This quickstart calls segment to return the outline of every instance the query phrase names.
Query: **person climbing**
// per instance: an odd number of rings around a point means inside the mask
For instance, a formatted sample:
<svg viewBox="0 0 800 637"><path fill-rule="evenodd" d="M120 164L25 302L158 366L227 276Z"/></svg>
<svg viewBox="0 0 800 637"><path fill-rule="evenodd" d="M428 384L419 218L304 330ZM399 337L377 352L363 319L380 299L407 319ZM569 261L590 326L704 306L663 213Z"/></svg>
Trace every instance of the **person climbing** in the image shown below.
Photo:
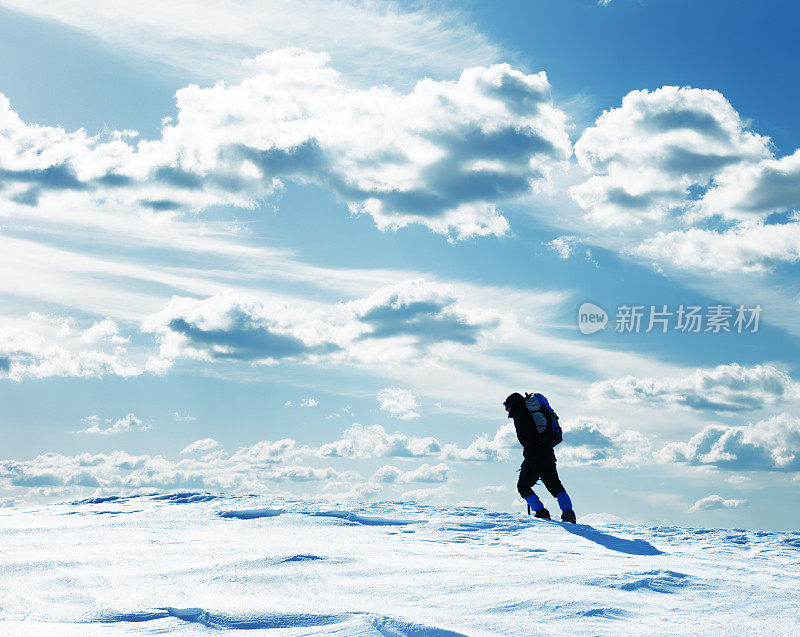
<svg viewBox="0 0 800 637"><path fill-rule="evenodd" d="M527 502L535 517L539 518L550 519L550 513L531 488L541 479L545 487L558 502L561 512L561 521L575 523L576 519L572 503L559 478L556 467L556 459L553 447L561 441L562 432L555 414L542 394L523 395L515 392L508 396L503 403L509 418L513 419L518 439L523 448L523 460L517 485L521 497Z"/></svg>

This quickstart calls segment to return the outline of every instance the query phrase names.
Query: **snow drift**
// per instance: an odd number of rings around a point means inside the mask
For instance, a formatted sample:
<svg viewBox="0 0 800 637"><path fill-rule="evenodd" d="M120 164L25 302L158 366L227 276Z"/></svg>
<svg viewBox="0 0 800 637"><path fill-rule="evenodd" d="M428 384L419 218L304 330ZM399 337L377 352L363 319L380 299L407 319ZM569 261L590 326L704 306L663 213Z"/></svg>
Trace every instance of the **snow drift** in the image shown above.
<svg viewBox="0 0 800 637"><path fill-rule="evenodd" d="M0 510L0 633L25 635L206 634L232 630L269 635L379 635L383 636L693 634L800 634L800 533L623 525L570 525L474 507L437 507L401 502L334 503L191 492L88 499L65 504Z"/></svg>

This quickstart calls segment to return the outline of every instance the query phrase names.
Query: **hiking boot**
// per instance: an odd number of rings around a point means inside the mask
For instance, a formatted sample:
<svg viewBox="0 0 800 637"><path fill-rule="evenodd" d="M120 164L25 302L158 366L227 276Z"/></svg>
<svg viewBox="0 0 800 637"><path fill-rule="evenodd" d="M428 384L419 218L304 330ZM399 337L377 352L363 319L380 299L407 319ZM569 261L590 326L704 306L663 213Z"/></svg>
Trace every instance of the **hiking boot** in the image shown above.
<svg viewBox="0 0 800 637"><path fill-rule="evenodd" d="M535 512L534 517L536 518L547 519L551 519L549 512L546 508L542 508Z"/></svg>
<svg viewBox="0 0 800 637"><path fill-rule="evenodd" d="M567 509L562 512L561 516L561 520L564 522L576 523L576 517L574 511L571 509Z"/></svg>

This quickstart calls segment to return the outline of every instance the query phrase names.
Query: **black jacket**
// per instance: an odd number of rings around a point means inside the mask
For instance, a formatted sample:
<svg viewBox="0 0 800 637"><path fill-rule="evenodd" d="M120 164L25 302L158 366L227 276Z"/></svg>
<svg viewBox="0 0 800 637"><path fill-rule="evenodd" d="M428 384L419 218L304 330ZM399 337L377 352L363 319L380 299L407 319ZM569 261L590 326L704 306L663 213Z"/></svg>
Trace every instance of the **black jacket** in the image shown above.
<svg viewBox="0 0 800 637"><path fill-rule="evenodd" d="M523 448L523 457L528 458L541 458L553 455L553 451L546 434L540 434L533 420L531 413L526 407L524 397L517 393L509 396L505 402L508 412L508 417L513 419L518 440Z"/></svg>

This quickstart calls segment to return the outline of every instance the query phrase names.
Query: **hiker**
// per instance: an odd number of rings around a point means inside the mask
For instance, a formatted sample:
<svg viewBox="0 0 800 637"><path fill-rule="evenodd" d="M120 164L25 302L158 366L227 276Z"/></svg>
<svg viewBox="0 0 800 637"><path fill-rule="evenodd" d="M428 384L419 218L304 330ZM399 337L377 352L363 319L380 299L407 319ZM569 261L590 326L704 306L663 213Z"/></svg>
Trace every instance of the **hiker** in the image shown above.
<svg viewBox="0 0 800 637"><path fill-rule="evenodd" d="M553 447L561 441L561 429L555 414L542 394L523 395L515 392L508 396L503 403L509 418L513 418L518 439L523 448L523 458L517 487L521 496L527 503L537 518L551 519L550 513L533 491L532 487L541 479L545 487L557 501L562 512L561 521L575 523L576 518L571 501L559 478L556 467L556 459Z"/></svg>

